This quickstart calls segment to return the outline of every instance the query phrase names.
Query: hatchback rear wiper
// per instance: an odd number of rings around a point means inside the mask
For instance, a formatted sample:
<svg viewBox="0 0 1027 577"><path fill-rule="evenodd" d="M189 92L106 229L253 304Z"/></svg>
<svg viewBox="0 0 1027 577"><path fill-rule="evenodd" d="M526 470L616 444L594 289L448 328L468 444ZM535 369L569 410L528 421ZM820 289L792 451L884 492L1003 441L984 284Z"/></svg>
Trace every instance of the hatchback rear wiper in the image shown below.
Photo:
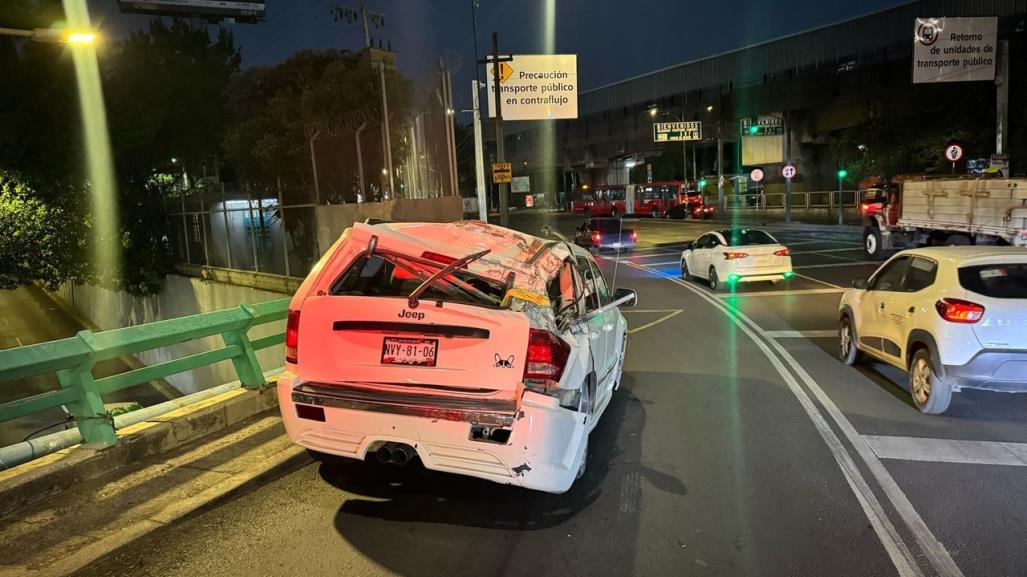
<svg viewBox="0 0 1027 577"><path fill-rule="evenodd" d="M485 250L465 256L451 263L438 271L430 277L422 282L408 297L408 304L409 308L413 309L417 307L419 303L419 298L429 286L439 279L451 274L463 266L479 259L489 253L490 249Z"/></svg>

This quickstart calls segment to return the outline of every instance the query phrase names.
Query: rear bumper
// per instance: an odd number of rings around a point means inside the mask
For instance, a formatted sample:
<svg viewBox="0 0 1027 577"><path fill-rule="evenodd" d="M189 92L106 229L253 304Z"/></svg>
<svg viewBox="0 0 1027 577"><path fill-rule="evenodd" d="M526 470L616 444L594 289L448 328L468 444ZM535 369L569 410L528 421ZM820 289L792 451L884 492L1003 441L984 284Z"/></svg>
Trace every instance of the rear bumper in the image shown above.
<svg viewBox="0 0 1027 577"><path fill-rule="evenodd" d="M969 388L1005 392L1027 392L1027 351L993 351L985 350L980 352L964 365L944 365L945 379L957 388Z"/></svg>
<svg viewBox="0 0 1027 577"><path fill-rule="evenodd" d="M771 281L775 281L784 280L793 275L790 267L778 269L764 270L753 272L743 271L730 274L738 275L736 283Z"/></svg>
<svg viewBox="0 0 1027 577"><path fill-rule="evenodd" d="M574 481L584 448L584 417L579 413L559 407L556 399L525 391L519 407L486 407L477 399L468 407L386 402L381 399L357 398L345 390L332 391L333 386L304 383L288 371L278 379L279 403L287 434L295 444L317 451L361 460L386 442L401 442L413 447L426 468L434 470L470 476L531 489L557 493L565 492ZM511 431L509 441L504 444L471 439L471 428L475 425L506 428ZM324 422L298 418L296 404L322 406L326 417Z"/></svg>

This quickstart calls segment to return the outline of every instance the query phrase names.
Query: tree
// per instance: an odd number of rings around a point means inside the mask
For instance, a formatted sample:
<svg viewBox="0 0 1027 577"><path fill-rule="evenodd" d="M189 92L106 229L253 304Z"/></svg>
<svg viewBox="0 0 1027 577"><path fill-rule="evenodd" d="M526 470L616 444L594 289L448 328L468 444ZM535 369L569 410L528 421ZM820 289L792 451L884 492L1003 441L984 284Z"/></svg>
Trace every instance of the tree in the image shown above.
<svg viewBox="0 0 1027 577"><path fill-rule="evenodd" d="M380 80L378 71L363 56L333 51L308 51L297 52L284 62L271 67L249 69L236 77L230 87L228 105L232 112L232 121L225 137L225 147L230 161L246 180L273 183L278 177L293 182L310 181L311 166L306 130L309 125L328 122L349 116L367 118L369 126L376 127L381 114ZM386 69L386 85L391 119L404 119L410 106L411 88L409 81L391 69ZM393 158L402 158L398 139L393 138ZM393 121L392 128L397 135L402 123Z"/></svg>
<svg viewBox="0 0 1027 577"><path fill-rule="evenodd" d="M0 289L11 289L17 286L39 282L49 290L56 290L66 280L82 280L84 272L83 260L85 244L81 239L85 237L67 233L69 229L82 232L81 221L59 207L47 204L35 196L24 182L11 175L0 172Z"/></svg>

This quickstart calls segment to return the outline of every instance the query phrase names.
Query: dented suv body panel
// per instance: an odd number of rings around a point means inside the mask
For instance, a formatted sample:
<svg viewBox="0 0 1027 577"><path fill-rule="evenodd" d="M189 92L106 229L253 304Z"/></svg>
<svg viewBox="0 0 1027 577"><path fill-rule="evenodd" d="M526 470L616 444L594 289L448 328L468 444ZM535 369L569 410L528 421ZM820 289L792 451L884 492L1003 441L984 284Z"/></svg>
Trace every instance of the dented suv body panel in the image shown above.
<svg viewBox="0 0 1027 577"><path fill-rule="evenodd" d="M610 400L621 376L626 325L591 255L567 242L548 241L476 221L453 223L358 224L348 230L315 267L290 304L286 370L278 381L279 401L287 433L293 442L316 451L359 459L400 444L416 454L426 468L552 492L565 492L583 469L588 437Z"/></svg>

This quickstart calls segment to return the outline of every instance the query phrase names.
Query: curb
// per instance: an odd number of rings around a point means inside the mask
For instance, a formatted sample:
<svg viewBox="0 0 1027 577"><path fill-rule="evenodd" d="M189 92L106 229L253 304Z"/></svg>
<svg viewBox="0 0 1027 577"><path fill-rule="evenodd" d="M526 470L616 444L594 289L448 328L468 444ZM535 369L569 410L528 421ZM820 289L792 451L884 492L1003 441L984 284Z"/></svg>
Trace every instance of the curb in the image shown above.
<svg viewBox="0 0 1027 577"><path fill-rule="evenodd" d="M264 411L277 410L277 389L273 386L259 390L236 389L121 429L117 444L102 448L79 445L50 454L0 473L0 515L5 515L82 481L86 481L120 468L130 462L163 453L226 428Z"/></svg>
<svg viewBox="0 0 1027 577"><path fill-rule="evenodd" d="M64 577L72 574L91 564L113 556L138 540L212 508L236 496L247 493L264 483L280 477L313 461L306 449L296 445L292 445L265 460L259 467L236 474L194 496L170 505L156 514L132 524L106 537L78 549L74 554L51 565L45 573L20 569L18 575L51 575L55 577Z"/></svg>

